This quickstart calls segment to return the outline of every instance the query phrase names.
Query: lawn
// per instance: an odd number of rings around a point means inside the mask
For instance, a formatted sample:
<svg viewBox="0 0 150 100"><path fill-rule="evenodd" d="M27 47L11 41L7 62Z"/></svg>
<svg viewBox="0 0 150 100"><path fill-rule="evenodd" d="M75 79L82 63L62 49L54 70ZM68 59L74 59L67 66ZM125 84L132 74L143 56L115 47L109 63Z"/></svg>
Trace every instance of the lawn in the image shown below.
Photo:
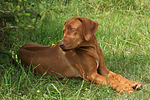
<svg viewBox="0 0 150 100"><path fill-rule="evenodd" d="M73 100L71 99L80 100L112 100L110 99L117 100L126 100L124 99L133 100L150 100L150 1L148 0L61 0L54 0L54 2L50 2L50 0L42 0L41 3L46 11L49 4L57 9L47 12L43 15L42 20L38 20L37 28L31 29L26 29L20 28L13 30L10 38L11 42L11 47L9 51L12 54L13 58L16 58L16 54L18 49L23 45L27 43L32 42L50 46L60 41L63 35L62 29L64 24L67 19L76 16L85 17L95 21L99 23L98 31L95 33L99 44L102 49L105 59L106 66L112 71L116 73L120 74L130 80L137 81L143 84L143 89L142 89L131 94L121 94L107 87L100 85L96 85L79 78L75 79L66 79L68 78L61 79L51 76L41 76L35 75L31 72L29 68L24 68L17 59L15 62L17 63L9 63L8 59L0 55L0 59L8 63L0 64L0 99L7 100L55 100Z"/></svg>

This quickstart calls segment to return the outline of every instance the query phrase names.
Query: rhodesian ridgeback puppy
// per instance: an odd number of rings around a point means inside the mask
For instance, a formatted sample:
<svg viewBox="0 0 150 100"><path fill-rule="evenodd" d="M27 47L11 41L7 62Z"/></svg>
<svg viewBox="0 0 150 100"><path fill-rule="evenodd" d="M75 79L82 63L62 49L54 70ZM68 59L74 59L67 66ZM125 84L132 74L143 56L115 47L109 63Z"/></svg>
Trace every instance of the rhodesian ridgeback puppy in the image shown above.
<svg viewBox="0 0 150 100"><path fill-rule="evenodd" d="M97 30L99 24L98 23L86 18L82 17L73 17L75 18L68 19L65 24L63 30L64 35L61 41L58 43L52 46L45 46L33 43L30 43L26 44L19 49L18 53L18 57L25 66L30 66L34 69L34 73L35 72L42 75L47 75L51 74L53 75L67 77L67 78L80 77L84 79L97 84L101 84L106 86L108 85L109 87L114 89L122 93L127 92L131 93L135 90L141 89L142 85L142 84L138 82L131 81L125 78L118 74L112 72L112 71L108 70L106 66L105 67L104 57L101 49L98 43L96 38L95 33Z"/></svg>

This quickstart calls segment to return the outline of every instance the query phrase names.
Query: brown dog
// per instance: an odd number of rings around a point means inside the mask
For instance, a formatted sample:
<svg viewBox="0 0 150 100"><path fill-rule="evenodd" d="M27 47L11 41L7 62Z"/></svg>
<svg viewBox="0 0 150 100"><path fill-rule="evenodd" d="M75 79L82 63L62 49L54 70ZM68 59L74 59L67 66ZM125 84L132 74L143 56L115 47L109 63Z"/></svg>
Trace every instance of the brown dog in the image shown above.
<svg viewBox="0 0 150 100"><path fill-rule="evenodd" d="M65 24L63 30L64 35L61 41L62 42L60 42L53 46L45 46L33 43L29 43L20 48L18 52L18 58L22 60L20 61L23 63L27 66L31 65L30 64L34 66L34 71L38 73L39 74L43 74L47 75L52 74L58 76L60 75L67 78L80 77L90 81L97 84L102 84L106 86L109 85L109 87L114 89L118 91L119 92L124 92L126 91L130 93L133 92L133 89L140 89L143 85L140 83L128 80L120 75L112 72L106 68L102 51L99 45L98 45L96 37L94 33L96 32L99 24L98 23L86 18L82 17L73 17L75 18L68 19Z"/></svg>

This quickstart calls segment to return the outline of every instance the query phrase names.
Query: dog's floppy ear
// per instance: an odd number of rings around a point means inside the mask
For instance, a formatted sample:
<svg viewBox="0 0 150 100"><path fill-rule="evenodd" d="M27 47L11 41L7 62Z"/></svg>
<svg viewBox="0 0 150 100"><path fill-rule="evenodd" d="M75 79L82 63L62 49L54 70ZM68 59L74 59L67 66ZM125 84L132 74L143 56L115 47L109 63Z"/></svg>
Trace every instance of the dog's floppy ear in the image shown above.
<svg viewBox="0 0 150 100"><path fill-rule="evenodd" d="M82 21L83 25L83 34L86 41L89 41L94 34L97 30L99 24L98 23L84 17L80 18L78 18Z"/></svg>

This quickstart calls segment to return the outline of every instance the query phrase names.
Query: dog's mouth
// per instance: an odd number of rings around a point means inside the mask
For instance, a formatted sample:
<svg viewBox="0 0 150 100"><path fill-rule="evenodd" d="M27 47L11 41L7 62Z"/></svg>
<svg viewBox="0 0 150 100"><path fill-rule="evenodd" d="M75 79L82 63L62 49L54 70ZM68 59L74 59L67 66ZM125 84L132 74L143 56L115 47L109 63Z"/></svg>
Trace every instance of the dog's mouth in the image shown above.
<svg viewBox="0 0 150 100"><path fill-rule="evenodd" d="M67 49L64 47L60 46L60 48L64 51L69 51L73 49Z"/></svg>
<svg viewBox="0 0 150 100"><path fill-rule="evenodd" d="M63 41L59 42L59 44L60 48L64 51L69 51L79 47L79 45L78 45L74 48L67 48L65 47L65 43Z"/></svg>
<svg viewBox="0 0 150 100"><path fill-rule="evenodd" d="M80 46L78 46L74 48L67 49L63 48L60 46L60 48L64 51L68 51L78 48Z"/></svg>
<svg viewBox="0 0 150 100"><path fill-rule="evenodd" d="M66 49L60 48L64 51L69 51L73 49Z"/></svg>

